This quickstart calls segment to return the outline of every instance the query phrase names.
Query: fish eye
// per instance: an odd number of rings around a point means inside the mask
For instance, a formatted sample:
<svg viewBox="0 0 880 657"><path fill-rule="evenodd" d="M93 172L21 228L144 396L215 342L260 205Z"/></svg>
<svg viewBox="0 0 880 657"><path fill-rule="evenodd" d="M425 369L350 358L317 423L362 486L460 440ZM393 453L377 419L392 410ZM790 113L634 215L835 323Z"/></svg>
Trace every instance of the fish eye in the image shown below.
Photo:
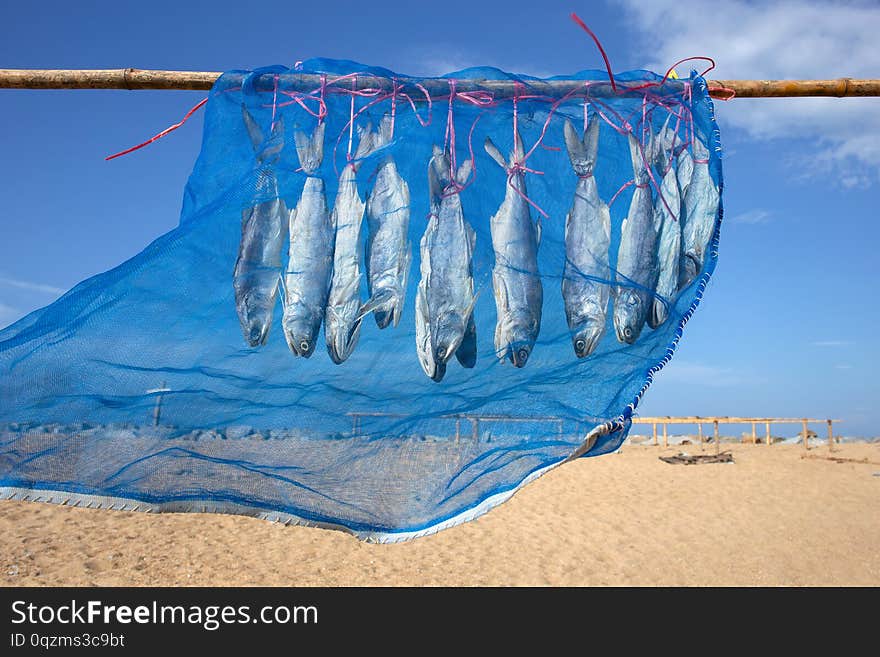
<svg viewBox="0 0 880 657"><path fill-rule="evenodd" d="M630 294L628 300L628 304L633 306L637 305L638 301L638 299L635 294Z"/></svg>
<svg viewBox="0 0 880 657"><path fill-rule="evenodd" d="M310 345L311 344L307 341L304 340L300 342L299 346L302 351L308 351Z"/></svg>
<svg viewBox="0 0 880 657"><path fill-rule="evenodd" d="M436 351L436 353L437 357L441 359L444 358L446 351L444 347L438 347Z"/></svg>
<svg viewBox="0 0 880 657"><path fill-rule="evenodd" d="M631 328L629 327L625 327L623 331L624 337L628 338L632 337L633 332Z"/></svg>
<svg viewBox="0 0 880 657"><path fill-rule="evenodd" d="M579 351L581 351L585 349L586 345L585 341L582 339L578 339L575 343L575 348Z"/></svg>
<svg viewBox="0 0 880 657"><path fill-rule="evenodd" d="M525 360L528 358L529 354L529 350L525 348L521 348L518 352L518 355L521 360Z"/></svg>

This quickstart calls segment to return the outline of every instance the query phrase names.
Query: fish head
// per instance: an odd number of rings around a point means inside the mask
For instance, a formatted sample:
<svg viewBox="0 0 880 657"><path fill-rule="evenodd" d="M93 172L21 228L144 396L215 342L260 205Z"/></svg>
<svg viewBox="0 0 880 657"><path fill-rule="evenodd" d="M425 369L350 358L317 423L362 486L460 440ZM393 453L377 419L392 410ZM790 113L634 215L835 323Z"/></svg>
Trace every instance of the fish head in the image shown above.
<svg viewBox="0 0 880 657"><path fill-rule="evenodd" d="M271 324L275 299L250 289L240 298L239 305L241 325L245 338L250 346L254 347L264 345L266 342Z"/></svg>
<svg viewBox="0 0 880 657"><path fill-rule="evenodd" d="M467 321L463 314L454 311L445 313L434 322L431 329L432 353L437 364L445 364L455 353L461 344L467 328Z"/></svg>
<svg viewBox="0 0 880 657"><path fill-rule="evenodd" d="M311 356L315 349L318 331L314 322L304 318L296 318L291 321L285 322L284 330L287 343L294 355L307 358Z"/></svg>
<svg viewBox="0 0 880 657"><path fill-rule="evenodd" d="M536 336L538 331L534 323L525 318L518 322L516 317L513 317L509 325L508 334L508 356L511 362L515 367L520 368L524 367L529 358L534 346Z"/></svg>
<svg viewBox="0 0 880 657"><path fill-rule="evenodd" d="M617 338L621 343L633 344L639 337L646 315L646 304L644 295L633 289L624 289L618 293L614 305L614 324Z"/></svg>
<svg viewBox="0 0 880 657"><path fill-rule="evenodd" d="M592 353L599 343L604 332L604 324L592 319L587 319L572 333L572 345L577 358L584 358Z"/></svg>

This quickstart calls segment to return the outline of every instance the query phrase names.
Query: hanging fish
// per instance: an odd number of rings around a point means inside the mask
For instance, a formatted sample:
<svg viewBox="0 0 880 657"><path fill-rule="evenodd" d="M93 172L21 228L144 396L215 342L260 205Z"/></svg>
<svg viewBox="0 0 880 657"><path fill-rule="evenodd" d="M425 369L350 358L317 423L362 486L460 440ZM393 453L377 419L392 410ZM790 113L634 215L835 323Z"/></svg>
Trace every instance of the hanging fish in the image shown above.
<svg viewBox="0 0 880 657"><path fill-rule="evenodd" d="M383 329L392 323L396 327L400 320L405 298L407 281L412 258L411 245L408 235L410 214L410 198L408 185L400 175L393 157L389 154L382 161L376 174L375 183L368 199L366 210L369 232L366 250L367 277L370 299L361 310L362 314L372 312L379 328ZM376 137L376 147L385 147L391 140L391 118L387 114L383 119Z"/></svg>
<svg viewBox="0 0 880 657"><path fill-rule="evenodd" d="M509 359L515 367L525 367L540 330L543 292L537 257L541 233L540 221L532 222L529 205L525 198L526 190L524 172L516 165L522 162L524 151L522 140L517 131L513 152L508 163L494 143L487 137L484 146L486 151L508 174L505 196L499 209L489 222L495 256L493 283L497 313L495 337L495 350L500 360Z"/></svg>
<svg viewBox="0 0 880 657"><path fill-rule="evenodd" d="M265 140L262 132L246 107L242 104L242 115L259 167L255 193L255 198L268 199L256 202L242 213L241 231L242 235L233 274L236 308L246 341L253 347L265 344L272 322L280 278L281 256L287 212L284 202L278 196L279 192L276 176L271 166L276 163L283 148L284 132L283 121L281 117L273 124L269 140Z"/></svg>
<svg viewBox="0 0 880 657"><path fill-rule="evenodd" d="M699 276L705 260L706 250L713 234L720 200L720 193L711 176L708 165L709 155L707 147L699 138L695 138L693 144L693 173L684 200L683 242L682 247L679 283L679 288L683 289Z"/></svg>
<svg viewBox="0 0 880 657"><path fill-rule="evenodd" d="M630 133L628 138L634 175L634 190L627 217L623 222L617 265L617 284L615 289L613 319L617 338L620 342L631 344L637 340L649 313L658 276L657 249L657 232L653 219L653 207L648 164L637 139ZM645 149L645 153L652 153L650 143Z"/></svg>
<svg viewBox="0 0 880 657"><path fill-rule="evenodd" d="M473 368L476 361L476 333L473 315L475 302L472 259L475 247L476 233L464 216L459 194L453 182L449 155L435 145L428 169L431 209L428 224L420 242L421 276L416 299L416 340L420 363L428 376L437 382L443 378L448 362L454 354L464 368ZM465 183L472 171L472 160L467 160L455 174L455 180L460 186Z"/></svg>
<svg viewBox="0 0 880 657"><path fill-rule="evenodd" d="M681 244L680 201L677 173L673 166L674 135L668 129L669 118L661 131L660 138L655 141L655 166L663 175L660 190L654 202L653 219L658 236L658 276L651 311L648 315L647 322L650 327L656 329L668 319L670 306L673 302L678 289Z"/></svg>
<svg viewBox="0 0 880 657"><path fill-rule="evenodd" d="M359 143L354 157L346 166L340 176L332 217L335 233L332 277L325 318L325 335L328 352L334 363L340 364L349 358L358 342L362 320L360 291L361 281L361 234L365 205L357 189L356 176L361 160L369 155L376 147L370 124L358 128Z"/></svg>
<svg viewBox="0 0 880 657"><path fill-rule="evenodd" d="M565 142L573 169L579 178L572 206L566 218L565 229L565 243L566 259L562 284L562 293L574 351L578 358L584 358L594 351L605 331L607 309L610 293L609 247L610 243L610 208L600 199L594 175L598 148L600 122L595 115L590 121L582 140L568 119L564 127Z"/></svg>
<svg viewBox="0 0 880 657"><path fill-rule="evenodd" d="M290 213L289 230L289 259L284 288L285 296L283 326L288 345L296 356L308 357L312 355L325 313L331 280L335 234L327 204L324 181L317 173L322 161L325 124L320 122L310 137L298 130L294 135L297 152L302 170L307 176L299 203Z"/></svg>

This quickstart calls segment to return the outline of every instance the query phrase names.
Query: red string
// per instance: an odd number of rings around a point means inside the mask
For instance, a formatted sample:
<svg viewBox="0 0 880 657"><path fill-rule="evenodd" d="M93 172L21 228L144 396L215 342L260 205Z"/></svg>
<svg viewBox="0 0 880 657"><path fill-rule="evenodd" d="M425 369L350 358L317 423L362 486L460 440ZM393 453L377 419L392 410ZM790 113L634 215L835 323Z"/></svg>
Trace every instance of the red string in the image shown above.
<svg viewBox="0 0 880 657"><path fill-rule="evenodd" d="M207 102L208 98L206 97L186 113L181 121L167 128L146 141L123 151L116 153L106 157L105 162L127 154L144 147L154 142L180 127L199 109Z"/></svg>
<svg viewBox="0 0 880 657"><path fill-rule="evenodd" d="M614 92L617 93L617 89L616 82L614 78L610 62L606 53L598 38L588 26L573 12L570 16L572 20L591 36L597 46L604 61L611 85Z"/></svg>

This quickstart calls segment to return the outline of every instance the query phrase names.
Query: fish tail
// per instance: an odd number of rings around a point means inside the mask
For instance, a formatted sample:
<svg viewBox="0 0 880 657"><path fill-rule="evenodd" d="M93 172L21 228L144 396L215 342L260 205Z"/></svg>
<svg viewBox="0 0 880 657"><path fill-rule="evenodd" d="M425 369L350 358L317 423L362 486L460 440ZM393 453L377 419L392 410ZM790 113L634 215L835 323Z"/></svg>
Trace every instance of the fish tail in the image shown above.
<svg viewBox="0 0 880 657"><path fill-rule="evenodd" d="M321 122L314 128L311 138L302 131L295 131L294 136L295 146L301 167L306 174L314 174L320 166L323 159L323 145L324 139L325 123Z"/></svg>

